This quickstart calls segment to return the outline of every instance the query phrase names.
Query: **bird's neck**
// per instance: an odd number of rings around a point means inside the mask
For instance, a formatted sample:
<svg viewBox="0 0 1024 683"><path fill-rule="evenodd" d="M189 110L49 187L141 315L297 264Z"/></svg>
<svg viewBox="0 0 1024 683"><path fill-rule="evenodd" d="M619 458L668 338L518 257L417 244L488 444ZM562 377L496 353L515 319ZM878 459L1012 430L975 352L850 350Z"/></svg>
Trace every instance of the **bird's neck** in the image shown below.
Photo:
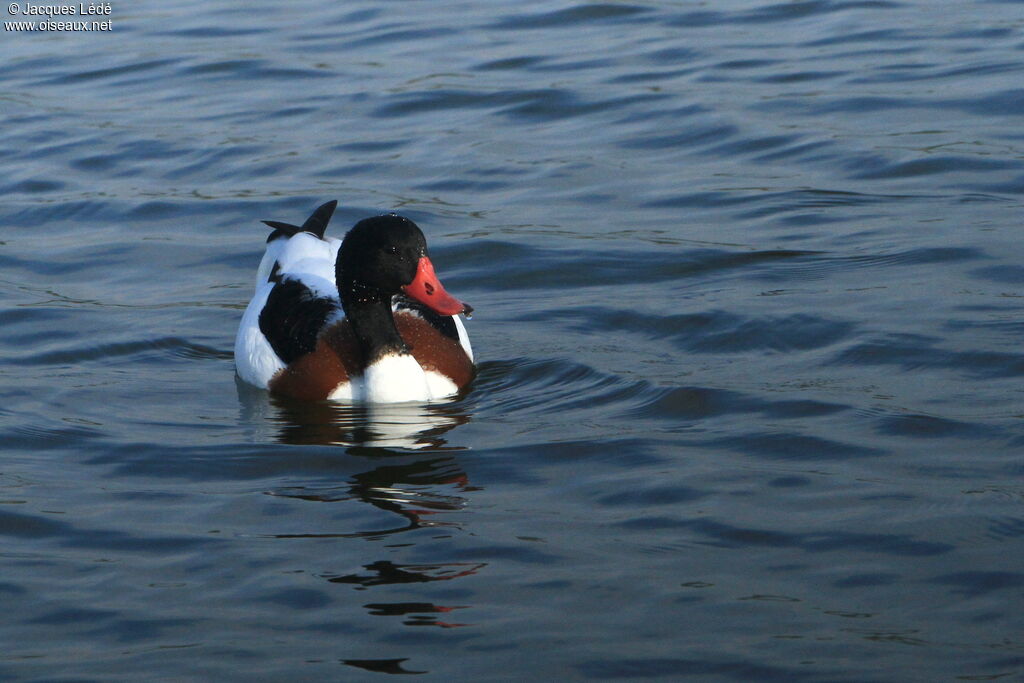
<svg viewBox="0 0 1024 683"><path fill-rule="evenodd" d="M368 366L388 354L407 354L409 350L398 331L394 319L391 306L392 297L374 288L350 281L339 283L342 306L362 351L365 365Z"/></svg>

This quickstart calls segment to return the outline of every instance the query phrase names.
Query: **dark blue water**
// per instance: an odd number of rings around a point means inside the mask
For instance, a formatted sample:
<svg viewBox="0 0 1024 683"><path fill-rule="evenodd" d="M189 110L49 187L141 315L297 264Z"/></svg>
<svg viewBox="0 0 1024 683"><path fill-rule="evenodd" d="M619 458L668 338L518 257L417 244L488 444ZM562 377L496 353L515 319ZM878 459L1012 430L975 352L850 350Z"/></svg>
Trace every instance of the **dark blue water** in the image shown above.
<svg viewBox="0 0 1024 683"><path fill-rule="evenodd" d="M761 1L556 3L232 2L112 2L111 32L2 32L0 70L0 678L10 680L381 680L398 673L439 680L951 681L1024 679L1024 242L1024 5L1018 2ZM267 234L259 219L300 221L321 201L340 199L332 234L375 212L399 210L423 226L444 284L478 311L468 326L481 366L473 391L455 404L383 409L279 401L235 382L231 348Z"/></svg>

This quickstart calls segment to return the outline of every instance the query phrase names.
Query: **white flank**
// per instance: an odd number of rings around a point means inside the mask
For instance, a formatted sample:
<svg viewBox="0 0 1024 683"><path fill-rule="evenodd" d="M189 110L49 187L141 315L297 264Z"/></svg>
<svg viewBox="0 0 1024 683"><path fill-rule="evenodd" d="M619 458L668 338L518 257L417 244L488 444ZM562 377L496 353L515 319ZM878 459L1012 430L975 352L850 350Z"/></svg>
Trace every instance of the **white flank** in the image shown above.
<svg viewBox="0 0 1024 683"><path fill-rule="evenodd" d="M409 401L422 401L431 399L430 389L424 373L421 367L410 354L391 354L381 358L366 368L363 375L363 401L378 403L395 403Z"/></svg>
<svg viewBox="0 0 1024 683"><path fill-rule="evenodd" d="M433 371L426 371L424 372L431 395L430 400L446 399L455 396L458 392L458 388L454 382L446 376Z"/></svg>
<svg viewBox="0 0 1024 683"><path fill-rule="evenodd" d="M337 300L339 296L334 281L334 263L341 241L336 239L321 240L308 233L300 233L290 238L281 237L268 244L258 269L256 291L244 314L236 337L235 350L236 371L244 382L266 389L275 374L285 367L260 330L259 325L260 314L274 285L268 280L276 262L281 277L300 281L312 290L316 295Z"/></svg>
<svg viewBox="0 0 1024 683"><path fill-rule="evenodd" d="M459 335L459 341L469 358L471 362L474 361L474 356L467 332L459 314L454 316L452 316Z"/></svg>
<svg viewBox="0 0 1024 683"><path fill-rule="evenodd" d="M425 372L412 356L407 354L392 354L383 357L367 368L361 377L355 377L337 387L327 398L334 400L353 401L371 403L389 403L422 402L448 398L457 394L458 388L449 378L433 371Z"/></svg>
<svg viewBox="0 0 1024 683"><path fill-rule="evenodd" d="M259 329L259 317L274 284L265 281L257 289L243 316L236 339L235 348L236 371L241 379L250 384L266 389L270 380L284 365Z"/></svg>

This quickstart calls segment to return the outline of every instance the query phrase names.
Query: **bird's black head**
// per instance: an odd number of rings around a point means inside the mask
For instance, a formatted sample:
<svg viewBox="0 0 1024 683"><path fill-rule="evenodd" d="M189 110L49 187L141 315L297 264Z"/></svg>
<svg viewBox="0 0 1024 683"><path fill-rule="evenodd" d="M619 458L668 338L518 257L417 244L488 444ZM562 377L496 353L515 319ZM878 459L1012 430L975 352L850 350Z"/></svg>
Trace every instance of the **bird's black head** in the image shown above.
<svg viewBox="0 0 1024 683"><path fill-rule="evenodd" d="M360 220L346 235L339 252L336 264L336 276L339 287L343 287L343 283L374 289L389 297L400 292L402 287L411 283L415 278L419 260L427 255L426 241L422 232L413 221L395 214L388 214Z"/></svg>
<svg viewBox="0 0 1024 683"><path fill-rule="evenodd" d="M417 225L407 218L392 213L362 220L353 227L345 237L339 251L335 268L336 281L344 306L361 301L384 301L390 306L391 297L401 293L423 304L438 314L448 316L471 312L472 308L447 293L435 273L427 252L425 237Z"/></svg>

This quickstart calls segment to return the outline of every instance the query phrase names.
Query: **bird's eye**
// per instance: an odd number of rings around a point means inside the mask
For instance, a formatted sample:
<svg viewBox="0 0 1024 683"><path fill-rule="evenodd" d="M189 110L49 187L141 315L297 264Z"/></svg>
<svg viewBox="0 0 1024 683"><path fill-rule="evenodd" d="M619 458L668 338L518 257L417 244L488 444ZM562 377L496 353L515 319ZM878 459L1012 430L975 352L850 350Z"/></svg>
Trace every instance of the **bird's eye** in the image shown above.
<svg viewBox="0 0 1024 683"><path fill-rule="evenodd" d="M387 245L385 248L385 252L389 254L396 255L398 254L398 247L394 245Z"/></svg>

